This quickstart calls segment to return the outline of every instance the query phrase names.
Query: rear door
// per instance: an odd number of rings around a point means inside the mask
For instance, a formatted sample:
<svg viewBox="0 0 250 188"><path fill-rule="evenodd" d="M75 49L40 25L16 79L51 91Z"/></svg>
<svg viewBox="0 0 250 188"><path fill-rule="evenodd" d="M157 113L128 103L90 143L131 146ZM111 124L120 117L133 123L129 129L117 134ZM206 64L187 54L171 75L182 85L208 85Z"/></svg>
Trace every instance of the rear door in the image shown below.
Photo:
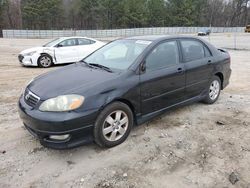
<svg viewBox="0 0 250 188"><path fill-rule="evenodd" d="M180 41L186 73L186 94L187 98L191 98L198 95L207 88L210 79L212 74L213 68L212 63L213 60L211 52L205 44L199 40L195 39L181 39Z"/></svg>
<svg viewBox="0 0 250 188"><path fill-rule="evenodd" d="M141 73L140 78L141 100L141 110L143 115L162 109L175 104L183 100L183 97L185 89L185 75L184 64L179 62L179 51L177 43L174 39L170 41L166 41L156 46L146 58L145 61L146 69L145 67L145 72Z"/></svg>
<svg viewBox="0 0 250 188"><path fill-rule="evenodd" d="M67 39L59 43L55 49L55 54L56 62L59 63L65 63L74 62L78 61L79 57L78 58L77 43L77 39L73 38L71 39Z"/></svg>

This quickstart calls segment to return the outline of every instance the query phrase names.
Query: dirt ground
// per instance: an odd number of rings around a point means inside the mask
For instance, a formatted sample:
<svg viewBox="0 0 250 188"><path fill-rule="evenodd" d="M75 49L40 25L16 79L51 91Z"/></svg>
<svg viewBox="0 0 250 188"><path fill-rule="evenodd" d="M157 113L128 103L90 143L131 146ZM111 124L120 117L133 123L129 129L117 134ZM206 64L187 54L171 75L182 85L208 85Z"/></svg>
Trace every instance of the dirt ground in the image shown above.
<svg viewBox="0 0 250 188"><path fill-rule="evenodd" d="M94 188L101 187L108 188L116 187L120 188L163 187L210 187L214 188L231 187L250 188L250 59L250 51L244 50L230 51L232 62L231 66L233 70L229 86L222 92L218 101L213 105L207 105L200 103L186 106L170 112L150 122L134 128L127 140L119 146L109 149L101 149L94 144L83 146L75 149L59 151L45 148L24 129L17 112L17 101L25 84L34 77L40 74L61 67L57 66L49 69L33 68L26 68L19 65L17 58L18 53L22 50L29 47L43 44L49 40L33 39L0 39L0 187L81 187ZM217 36L210 41L216 41L215 44L223 46L227 40L226 36ZM244 37L243 43L246 47L250 46L250 35Z"/></svg>

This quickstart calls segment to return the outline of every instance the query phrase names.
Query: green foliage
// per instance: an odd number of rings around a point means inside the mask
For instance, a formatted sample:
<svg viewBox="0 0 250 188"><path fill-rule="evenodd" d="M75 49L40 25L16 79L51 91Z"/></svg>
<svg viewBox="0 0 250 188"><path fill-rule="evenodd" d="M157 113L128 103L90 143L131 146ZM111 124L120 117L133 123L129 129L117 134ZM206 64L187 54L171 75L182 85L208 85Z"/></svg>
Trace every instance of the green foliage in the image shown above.
<svg viewBox="0 0 250 188"><path fill-rule="evenodd" d="M6 6L8 2L7 0L0 0L0 37L2 34L2 29L4 25L4 14Z"/></svg>
<svg viewBox="0 0 250 188"><path fill-rule="evenodd" d="M3 14L5 10L5 8L8 2L7 0L0 0L0 26L2 24L3 20Z"/></svg>
<svg viewBox="0 0 250 188"><path fill-rule="evenodd" d="M163 0L149 0L147 1L148 17L148 22L149 26L165 26L166 20L166 18L165 20L167 14L166 13L166 8L165 1Z"/></svg>
<svg viewBox="0 0 250 188"><path fill-rule="evenodd" d="M212 23L218 26L225 24L229 25L233 23L239 23L239 20L243 20L244 24L248 20L247 11L243 14L243 10L238 11L237 7L241 7L243 0L215 0L133 0L22 0L22 14L23 28L34 29L102 29L123 28L146 27L182 26L208 26ZM4 3L10 0L0 0L0 25L1 23L2 13L4 9ZM249 13L249 8L245 7L245 8Z"/></svg>
<svg viewBox="0 0 250 188"><path fill-rule="evenodd" d="M199 23L199 19L202 9L201 11L201 6L204 5L204 1L200 0L169 0L168 3L168 11L170 14L170 21L172 24L170 25L187 26L191 26L198 25Z"/></svg>
<svg viewBox="0 0 250 188"><path fill-rule="evenodd" d="M26 27L34 29L54 29L60 27L60 21L62 17L62 15L61 0L25 0L23 1L22 2L22 11L23 17L24 27Z"/></svg>

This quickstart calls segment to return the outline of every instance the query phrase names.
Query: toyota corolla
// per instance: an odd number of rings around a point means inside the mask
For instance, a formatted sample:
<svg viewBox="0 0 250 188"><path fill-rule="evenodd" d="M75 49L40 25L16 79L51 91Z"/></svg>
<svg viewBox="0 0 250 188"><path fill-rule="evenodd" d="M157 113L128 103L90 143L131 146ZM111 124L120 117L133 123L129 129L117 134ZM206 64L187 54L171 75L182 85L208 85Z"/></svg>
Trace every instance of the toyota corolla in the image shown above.
<svg viewBox="0 0 250 188"><path fill-rule="evenodd" d="M75 147L93 141L102 147L113 147L125 141L134 125L141 124L172 108L192 102L199 101L209 104L215 103L221 92L229 83L229 79L231 74L229 54L224 50L216 48L209 43L199 38L179 36L143 36L116 40L101 48L79 62L67 66L37 77L28 84L19 101L19 114L25 126L29 132L38 138L43 145L58 149Z"/></svg>

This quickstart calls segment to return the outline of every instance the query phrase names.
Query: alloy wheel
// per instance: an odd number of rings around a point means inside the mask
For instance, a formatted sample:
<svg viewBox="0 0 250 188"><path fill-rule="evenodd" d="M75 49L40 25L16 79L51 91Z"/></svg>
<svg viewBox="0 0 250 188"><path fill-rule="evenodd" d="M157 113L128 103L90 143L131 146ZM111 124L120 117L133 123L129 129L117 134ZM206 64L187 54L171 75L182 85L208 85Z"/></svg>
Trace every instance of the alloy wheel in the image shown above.
<svg viewBox="0 0 250 188"><path fill-rule="evenodd" d="M49 67L51 64L51 59L49 57L45 56L43 56L42 58L41 56L40 62L43 67Z"/></svg>
<svg viewBox="0 0 250 188"><path fill-rule="evenodd" d="M211 100L215 100L218 96L220 91L220 84L218 80L214 80L211 84L209 90L209 96Z"/></svg>
<svg viewBox="0 0 250 188"><path fill-rule="evenodd" d="M107 141L116 141L122 138L126 132L128 128L129 122L128 116L125 112L121 110L117 110L109 114L106 118L103 124L102 131L103 135Z"/></svg>

